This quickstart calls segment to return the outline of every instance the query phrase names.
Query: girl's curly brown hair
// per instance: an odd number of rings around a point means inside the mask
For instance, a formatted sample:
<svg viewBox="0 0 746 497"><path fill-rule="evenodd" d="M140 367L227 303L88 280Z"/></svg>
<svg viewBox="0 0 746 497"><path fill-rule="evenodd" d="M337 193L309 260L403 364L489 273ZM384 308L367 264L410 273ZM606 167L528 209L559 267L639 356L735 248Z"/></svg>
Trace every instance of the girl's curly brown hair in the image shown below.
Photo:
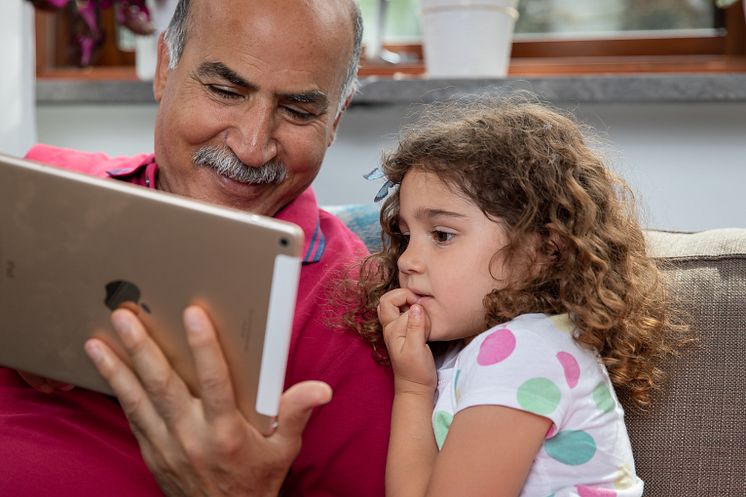
<svg viewBox="0 0 746 497"><path fill-rule="evenodd" d="M415 124L403 130L397 149L383 158L383 172L397 186L411 169L433 173L454 190L474 202L490 218L504 220L509 240L502 253L506 266L515 268L508 286L485 295L485 329L525 313L569 314L578 329L576 340L590 349L598 351L616 387L625 390L641 408L649 404L652 391L664 378L658 361L689 341L687 328L672 314L666 287L657 266L646 254L646 242L632 205L632 195L628 186L605 166L600 156L591 149L579 124L558 112L522 96L509 98L483 97L430 106ZM375 309L382 294L398 286L397 260L406 248L406 239L398 229L399 189L387 197L381 211L383 249L363 261L355 297L359 312L346 315L346 321L378 348L382 347L382 332Z"/></svg>

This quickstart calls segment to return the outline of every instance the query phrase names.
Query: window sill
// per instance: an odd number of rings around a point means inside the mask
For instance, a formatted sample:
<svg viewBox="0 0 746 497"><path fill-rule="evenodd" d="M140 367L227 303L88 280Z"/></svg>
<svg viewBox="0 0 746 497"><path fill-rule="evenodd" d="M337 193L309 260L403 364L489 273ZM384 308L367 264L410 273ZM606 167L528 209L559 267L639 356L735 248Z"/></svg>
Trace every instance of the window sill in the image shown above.
<svg viewBox="0 0 746 497"><path fill-rule="evenodd" d="M746 57L685 56L687 57L590 58L514 59L506 79L427 79L421 64L386 66L363 66L360 72L361 88L352 102L352 106L399 104L431 101L457 95L487 91L518 89L529 90L552 102L649 102L746 101ZM137 80L133 68L98 69L54 71L39 74L36 87L37 102L43 105L66 104L153 104L152 82Z"/></svg>
<svg viewBox="0 0 746 497"><path fill-rule="evenodd" d="M687 55L683 56L642 56L568 57L524 57L511 59L508 73L509 77L578 75L625 74L655 73L660 74L695 73L729 73L746 72L746 56ZM422 63L397 65L367 65L363 63L359 73L361 77L370 76L397 76L401 75L420 76L424 75L425 69Z"/></svg>

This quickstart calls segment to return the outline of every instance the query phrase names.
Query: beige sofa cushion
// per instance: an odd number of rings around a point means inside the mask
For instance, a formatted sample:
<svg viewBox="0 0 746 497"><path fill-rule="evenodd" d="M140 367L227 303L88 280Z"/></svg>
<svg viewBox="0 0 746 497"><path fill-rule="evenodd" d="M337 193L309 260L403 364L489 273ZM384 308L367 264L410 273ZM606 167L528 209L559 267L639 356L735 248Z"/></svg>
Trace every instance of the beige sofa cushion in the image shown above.
<svg viewBox="0 0 746 497"><path fill-rule="evenodd" d="M674 294L687 312L700 344L668 363L669 380L646 415L628 408L627 423L633 446L638 474L646 483L645 496L664 497L746 496L746 229L720 229L692 234L658 232L652 231L647 233L651 256L665 260L669 267L665 272L670 279Z"/></svg>

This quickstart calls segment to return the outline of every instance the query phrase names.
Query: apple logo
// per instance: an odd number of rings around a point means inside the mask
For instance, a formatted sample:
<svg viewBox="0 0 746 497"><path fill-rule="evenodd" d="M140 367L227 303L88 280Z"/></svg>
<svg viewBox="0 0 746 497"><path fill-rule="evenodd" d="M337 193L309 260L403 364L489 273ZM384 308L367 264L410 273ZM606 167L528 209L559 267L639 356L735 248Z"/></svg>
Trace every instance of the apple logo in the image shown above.
<svg viewBox="0 0 746 497"><path fill-rule="evenodd" d="M150 310L146 304L139 302L141 295L139 288L134 284L130 282L122 280L117 280L106 284L105 288L106 296L104 302L111 311L124 307L136 313L139 311L138 304L147 312L150 313Z"/></svg>

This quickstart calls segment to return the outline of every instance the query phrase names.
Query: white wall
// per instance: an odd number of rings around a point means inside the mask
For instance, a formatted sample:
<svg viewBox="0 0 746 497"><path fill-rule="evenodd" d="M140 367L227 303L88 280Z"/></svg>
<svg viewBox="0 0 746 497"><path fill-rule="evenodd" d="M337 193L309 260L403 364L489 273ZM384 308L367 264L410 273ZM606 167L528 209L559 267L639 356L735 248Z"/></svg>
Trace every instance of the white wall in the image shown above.
<svg viewBox="0 0 746 497"><path fill-rule="evenodd" d="M627 178L636 192L643 208L644 223L650 227L690 231L721 227L746 227L746 102L725 103L670 104L587 104L571 108L580 119L592 125L605 136L612 158L612 165ZM376 166L383 148L392 146L398 126L407 119L408 106L352 107L343 119L336 142L330 150L315 186L320 203L328 205L371 201L381 182L366 182L361 176ZM82 149L104 151L111 154L129 154L152 150L152 127L156 107L149 105L135 106L40 106L37 113L39 141Z"/></svg>
<svg viewBox="0 0 746 497"><path fill-rule="evenodd" d="M22 154L36 139L33 108L34 104L34 71L33 6L25 0L3 0L0 4L0 66L2 73L0 80L0 152L16 155Z"/></svg>

